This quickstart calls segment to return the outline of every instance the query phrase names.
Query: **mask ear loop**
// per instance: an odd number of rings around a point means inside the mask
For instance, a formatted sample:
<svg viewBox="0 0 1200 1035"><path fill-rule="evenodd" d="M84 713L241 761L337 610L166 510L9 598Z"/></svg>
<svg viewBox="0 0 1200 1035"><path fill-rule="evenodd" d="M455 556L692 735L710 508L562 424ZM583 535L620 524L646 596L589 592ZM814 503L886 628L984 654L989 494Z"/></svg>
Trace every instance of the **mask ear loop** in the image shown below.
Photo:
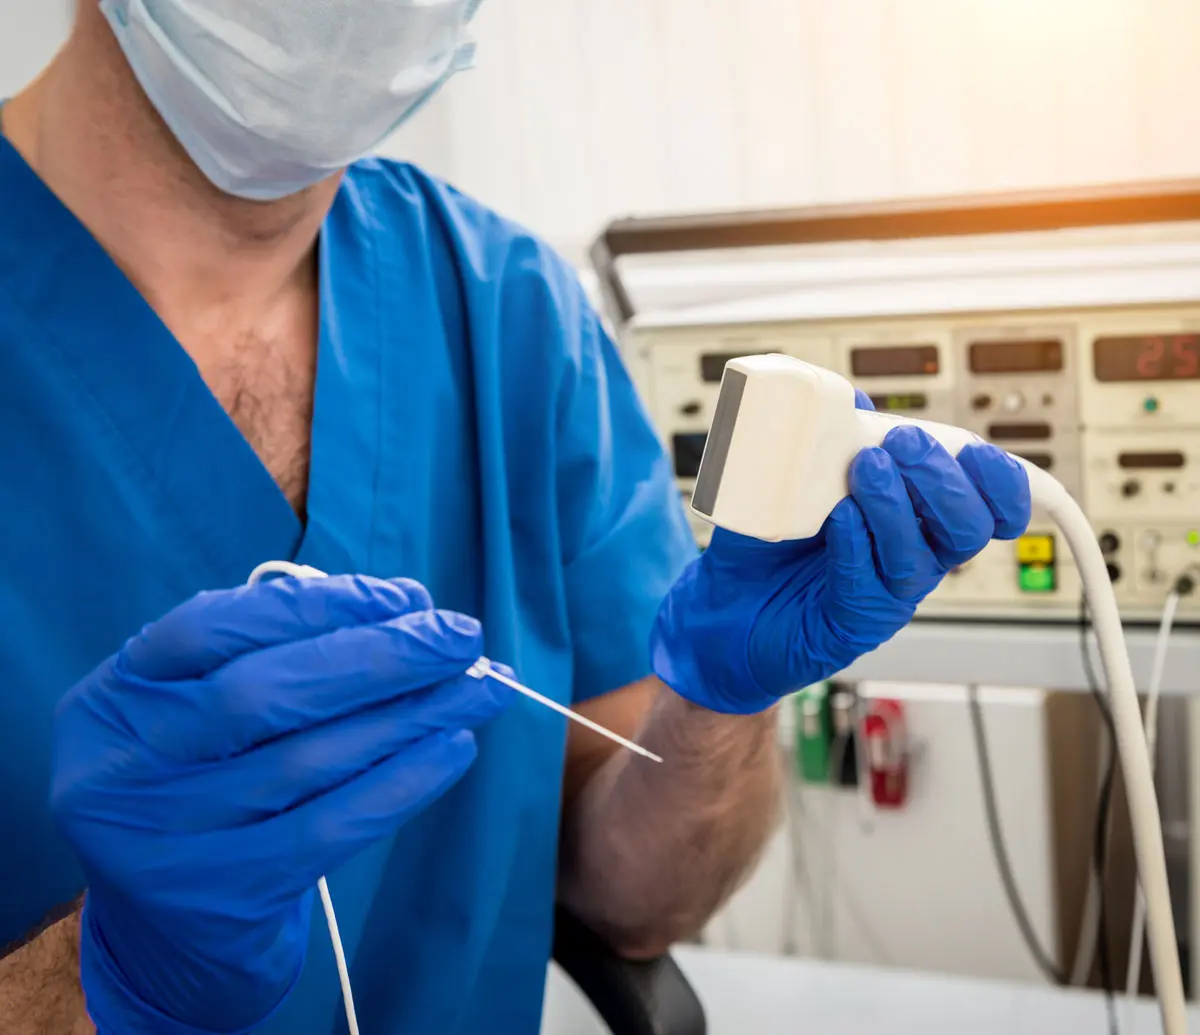
<svg viewBox="0 0 1200 1035"><path fill-rule="evenodd" d="M326 879L323 875L318 882L317 887L326 919L340 983L347 1021L349 1035L360 1035L357 1020L349 973L334 907ZM284 562L269 562L256 568L247 581L247 585L255 585L268 575L281 575L299 578L323 578L327 575L315 568Z"/></svg>

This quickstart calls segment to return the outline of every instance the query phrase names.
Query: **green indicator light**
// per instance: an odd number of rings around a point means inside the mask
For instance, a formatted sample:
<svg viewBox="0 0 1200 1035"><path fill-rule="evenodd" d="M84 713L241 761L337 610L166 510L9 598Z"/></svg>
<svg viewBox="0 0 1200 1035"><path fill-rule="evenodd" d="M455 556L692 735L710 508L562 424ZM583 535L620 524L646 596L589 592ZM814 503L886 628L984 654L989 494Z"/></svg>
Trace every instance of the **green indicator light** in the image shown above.
<svg viewBox="0 0 1200 1035"><path fill-rule="evenodd" d="M1146 413L1155 413L1159 408L1159 401L1153 397L1148 397L1143 402L1143 408Z"/></svg>
<svg viewBox="0 0 1200 1035"><path fill-rule="evenodd" d="M1192 530L1187 533L1187 541L1190 546L1195 547L1200 546L1200 530Z"/></svg>
<svg viewBox="0 0 1200 1035"><path fill-rule="evenodd" d="M1048 593L1056 590L1056 572L1053 567L1040 565L1021 565L1019 572L1019 586L1022 591L1028 593Z"/></svg>

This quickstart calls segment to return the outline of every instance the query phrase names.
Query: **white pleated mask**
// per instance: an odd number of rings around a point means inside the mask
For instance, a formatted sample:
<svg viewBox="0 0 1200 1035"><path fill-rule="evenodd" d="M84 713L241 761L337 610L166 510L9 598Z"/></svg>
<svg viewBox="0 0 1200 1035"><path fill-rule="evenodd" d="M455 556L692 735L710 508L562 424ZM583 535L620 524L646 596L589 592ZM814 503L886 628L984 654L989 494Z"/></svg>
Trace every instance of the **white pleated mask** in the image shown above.
<svg viewBox="0 0 1200 1035"><path fill-rule="evenodd" d="M482 0L102 0L101 6L138 81L161 117L201 171L223 192L253 200L271 200L297 193L372 152L456 73L472 65L475 45L467 27Z"/></svg>

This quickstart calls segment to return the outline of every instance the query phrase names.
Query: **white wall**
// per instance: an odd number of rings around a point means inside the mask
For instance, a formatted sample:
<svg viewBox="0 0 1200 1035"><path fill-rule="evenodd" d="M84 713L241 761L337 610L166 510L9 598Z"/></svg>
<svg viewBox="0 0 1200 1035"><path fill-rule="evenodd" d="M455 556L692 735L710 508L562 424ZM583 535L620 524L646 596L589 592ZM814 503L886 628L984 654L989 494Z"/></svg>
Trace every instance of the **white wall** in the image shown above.
<svg viewBox="0 0 1200 1035"><path fill-rule="evenodd" d="M480 68L460 78L386 149L411 156L575 251L611 216L639 212L774 205L1200 174L1200 0L486 0L478 18ZM0 96L27 80L61 37L71 0L0 0Z"/></svg>
<svg viewBox="0 0 1200 1035"><path fill-rule="evenodd" d="M994 860L985 817L978 764L965 688L863 683L858 688L863 695L900 698L915 751L908 804L898 812L876 811L854 791L804 785L789 817L795 839L791 844L786 829L776 835L754 876L707 928L706 942L714 947L776 954L791 949L801 956L995 979L1041 981L1012 916ZM1039 941L1051 955L1057 955L1057 915L1045 699L1043 691L1008 689L980 691L997 805L1012 869Z"/></svg>
<svg viewBox="0 0 1200 1035"><path fill-rule="evenodd" d="M74 0L0 0L0 99L9 97L35 75L52 55L65 37L74 7Z"/></svg>
<svg viewBox="0 0 1200 1035"><path fill-rule="evenodd" d="M773 205L1200 174L1200 0L487 0L479 16L480 68L454 85L447 99L448 169L466 187L569 246L585 241L610 216L634 212Z"/></svg>

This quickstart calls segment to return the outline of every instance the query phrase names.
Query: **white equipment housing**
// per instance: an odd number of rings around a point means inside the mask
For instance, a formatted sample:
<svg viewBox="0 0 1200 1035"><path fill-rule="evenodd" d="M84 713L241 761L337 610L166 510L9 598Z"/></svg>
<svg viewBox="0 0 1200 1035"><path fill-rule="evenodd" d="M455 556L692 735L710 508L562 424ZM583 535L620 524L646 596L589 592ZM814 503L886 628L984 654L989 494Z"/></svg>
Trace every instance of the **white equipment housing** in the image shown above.
<svg viewBox="0 0 1200 1035"><path fill-rule="evenodd" d="M715 291L723 276L742 285L745 298L636 316L621 333L626 360L663 441L673 456L681 495L690 503L727 360L745 355L784 354L841 374L870 395L879 411L958 425L1051 472L1082 505L1104 547L1122 616L1135 622L1156 620L1175 576L1200 563L1200 224L1180 224L1133 231L1075 231L1025 237L1003 248L980 241L945 246L873 244L868 259L857 251L742 265L706 262L675 267L669 279L661 266L634 267L629 282L669 286L674 303L681 295L680 281L692 277L696 296ZM921 606L921 617L1077 620L1081 587L1075 566L1045 514L1038 512L1024 541L994 544L952 576ZM1200 622L1200 595L1181 607L1181 622ZM702 546L712 531L698 517L692 526ZM771 295L754 294L752 268Z"/></svg>

